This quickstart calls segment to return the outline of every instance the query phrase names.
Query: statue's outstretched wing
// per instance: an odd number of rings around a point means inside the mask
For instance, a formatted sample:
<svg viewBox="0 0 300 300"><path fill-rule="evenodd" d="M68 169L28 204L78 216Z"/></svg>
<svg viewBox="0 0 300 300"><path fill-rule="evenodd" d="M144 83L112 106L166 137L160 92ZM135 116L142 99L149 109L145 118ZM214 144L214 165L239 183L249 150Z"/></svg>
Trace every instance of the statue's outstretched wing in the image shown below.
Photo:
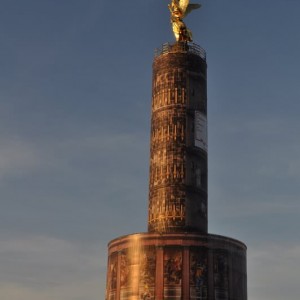
<svg viewBox="0 0 300 300"><path fill-rule="evenodd" d="M186 10L188 6L190 1L188 0L179 0L178 3L181 10L184 16Z"/></svg>
<svg viewBox="0 0 300 300"><path fill-rule="evenodd" d="M189 4L186 9L184 13L184 17L188 15L191 11L197 9L201 7L201 4Z"/></svg>

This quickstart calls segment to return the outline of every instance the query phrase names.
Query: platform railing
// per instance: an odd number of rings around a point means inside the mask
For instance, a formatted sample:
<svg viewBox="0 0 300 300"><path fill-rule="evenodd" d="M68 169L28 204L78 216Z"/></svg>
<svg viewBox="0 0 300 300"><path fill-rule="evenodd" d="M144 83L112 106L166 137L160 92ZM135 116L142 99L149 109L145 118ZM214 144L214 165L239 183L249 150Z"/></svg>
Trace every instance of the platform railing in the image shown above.
<svg viewBox="0 0 300 300"><path fill-rule="evenodd" d="M173 44L169 43L165 43L159 48L155 49L155 57L156 57L170 53L192 53L199 56L204 60L206 61L206 53L204 49L198 45L194 43L190 43L178 42Z"/></svg>

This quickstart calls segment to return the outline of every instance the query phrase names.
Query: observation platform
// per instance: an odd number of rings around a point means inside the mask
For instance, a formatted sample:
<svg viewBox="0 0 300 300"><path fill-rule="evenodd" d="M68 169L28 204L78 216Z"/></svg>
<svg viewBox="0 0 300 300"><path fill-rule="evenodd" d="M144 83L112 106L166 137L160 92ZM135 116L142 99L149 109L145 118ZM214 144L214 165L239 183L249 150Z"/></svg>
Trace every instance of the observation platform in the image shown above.
<svg viewBox="0 0 300 300"><path fill-rule="evenodd" d="M206 51L200 46L194 43L178 42L172 44L170 43L164 43L160 48L156 48L155 51L155 57L166 54L173 53L191 53L200 56L205 62L206 60Z"/></svg>

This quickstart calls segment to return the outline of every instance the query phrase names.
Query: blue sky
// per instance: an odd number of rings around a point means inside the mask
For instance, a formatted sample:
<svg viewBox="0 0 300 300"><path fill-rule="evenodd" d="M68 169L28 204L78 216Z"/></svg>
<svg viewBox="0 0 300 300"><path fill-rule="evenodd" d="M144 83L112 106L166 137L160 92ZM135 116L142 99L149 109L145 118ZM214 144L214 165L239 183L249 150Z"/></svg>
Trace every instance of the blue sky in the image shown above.
<svg viewBox="0 0 300 300"><path fill-rule="evenodd" d="M151 85L151 65L155 48L168 41L173 41L166 0L132 0L128 1L76 0L1 0L0 5L0 201L0 295L3 300L89 300L104 299L107 251L106 246L109 240L121 235L146 230L147 208ZM250 300L299 300L300 254L300 203L300 121L299 54L300 2L295 0L255 0L251 1L223 0L203 0L201 10L192 13L185 21L194 33L194 41L206 49L208 60L209 179L209 232L238 238L248 245L248 292Z"/></svg>

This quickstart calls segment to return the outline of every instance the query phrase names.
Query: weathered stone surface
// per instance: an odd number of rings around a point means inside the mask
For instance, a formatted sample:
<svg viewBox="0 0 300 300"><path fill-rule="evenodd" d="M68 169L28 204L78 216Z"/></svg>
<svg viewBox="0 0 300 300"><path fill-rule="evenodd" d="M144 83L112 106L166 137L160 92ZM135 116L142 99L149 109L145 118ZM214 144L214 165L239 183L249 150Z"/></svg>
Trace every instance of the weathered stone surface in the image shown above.
<svg viewBox="0 0 300 300"><path fill-rule="evenodd" d="M153 65L152 111L151 126L150 170L149 189L149 208L148 231L153 232L207 232L207 152L195 146L195 112L198 111L206 117L207 111L206 78L206 61L198 55L187 51L183 53L179 46L177 53L175 47L171 52L163 54L155 58Z"/></svg>

